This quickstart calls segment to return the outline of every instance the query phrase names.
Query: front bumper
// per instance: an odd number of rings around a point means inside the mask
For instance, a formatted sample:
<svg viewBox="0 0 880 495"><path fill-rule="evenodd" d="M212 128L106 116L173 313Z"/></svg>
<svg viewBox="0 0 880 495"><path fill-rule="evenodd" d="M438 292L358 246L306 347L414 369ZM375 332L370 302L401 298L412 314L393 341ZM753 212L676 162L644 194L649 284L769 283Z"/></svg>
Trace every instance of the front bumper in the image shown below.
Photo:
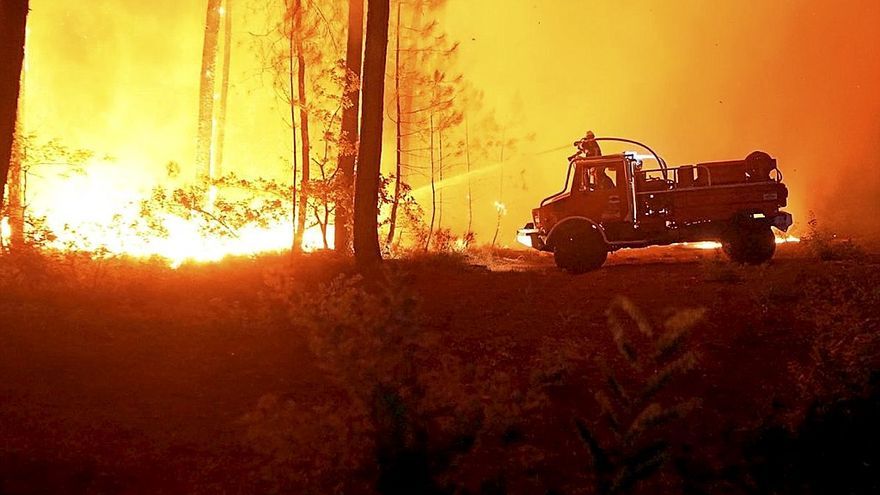
<svg viewBox="0 0 880 495"><path fill-rule="evenodd" d="M787 212L780 211L773 216L771 225L781 231L785 232L792 226L793 222L793 218L791 214Z"/></svg>
<svg viewBox="0 0 880 495"><path fill-rule="evenodd" d="M527 247L539 250L543 250L545 246L542 238L541 237L541 230L527 225L526 227L522 228L517 231L517 241Z"/></svg>

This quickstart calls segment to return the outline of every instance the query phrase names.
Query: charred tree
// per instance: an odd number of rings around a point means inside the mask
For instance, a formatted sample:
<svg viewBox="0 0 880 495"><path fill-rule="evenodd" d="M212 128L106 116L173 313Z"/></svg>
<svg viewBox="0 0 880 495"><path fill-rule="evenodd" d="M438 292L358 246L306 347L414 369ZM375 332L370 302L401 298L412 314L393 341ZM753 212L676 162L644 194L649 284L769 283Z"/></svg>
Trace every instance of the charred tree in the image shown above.
<svg viewBox="0 0 880 495"><path fill-rule="evenodd" d="M363 114L361 126L356 179L354 229L354 249L356 261L363 266L375 264L381 262L381 256L378 238L378 196L380 179L379 175L382 149L384 87L389 21L389 0L370 0L368 4L366 35L363 72Z"/></svg>
<svg viewBox="0 0 880 495"><path fill-rule="evenodd" d="M459 146L455 141L453 129L458 125L454 103L454 87L459 78L447 78L445 68L457 49L457 44L450 44L444 34L438 32L438 23L434 21L425 23L423 18L440 7L444 1L423 1L406 2L406 7L411 9L410 25L404 25L407 15L400 15L398 31L400 39L396 51L400 53L395 57L396 71L395 88L398 94L398 107L397 118L399 122L401 165L398 179L404 182L411 171L416 169L425 170L431 190L431 221L428 226L424 247L428 249L434 237L434 231L443 227L443 181L447 176L450 156Z"/></svg>
<svg viewBox="0 0 880 495"><path fill-rule="evenodd" d="M440 124L437 129L438 143L438 164L437 203L437 208L438 212L437 219L437 228L439 232L442 228L443 207L444 167L443 134L443 130L442 119Z"/></svg>
<svg viewBox="0 0 880 495"><path fill-rule="evenodd" d="M292 244L291 248L293 252L299 251L302 243L298 243L297 214L298 207L297 202L298 193L297 189L298 173L298 159L297 155L298 147L296 120L295 89L296 84L295 79L295 45L293 31L293 21L290 17L290 32L288 38L289 45L287 54L288 64L288 69L289 105L291 124L291 153L292 173L291 192L292 190L291 205L291 216L293 228Z"/></svg>
<svg viewBox="0 0 880 495"><path fill-rule="evenodd" d="M431 216L425 246L425 251L429 250L433 234L435 222L437 206L435 175L434 139L434 118L433 113L429 117L429 135L430 157L430 176L431 198Z"/></svg>
<svg viewBox="0 0 880 495"><path fill-rule="evenodd" d="M386 244L390 249L393 245L396 227L399 201L400 201L400 191L402 167L402 126L401 111L400 74L401 69L400 56L400 39L401 35L400 31L401 25L400 19L401 13L401 3L397 3L397 14L395 38L395 74L396 134L395 171L395 184L389 223L389 232L386 240Z"/></svg>
<svg viewBox="0 0 880 495"><path fill-rule="evenodd" d="M11 230L10 243L13 248L19 248L25 244L24 228L25 224L24 172L24 165L26 158L26 149L22 126L23 108L19 108L15 130L15 134L8 175L8 211L9 223ZM23 102L24 84L22 81L19 100Z"/></svg>
<svg viewBox="0 0 880 495"><path fill-rule="evenodd" d="M225 141L225 132L229 86L230 69L232 42L232 0L225 0L222 10L223 23L224 27L222 77L220 85L219 104L216 120L216 128L214 148L214 164L212 168L213 177L219 177L223 172L223 165Z"/></svg>
<svg viewBox="0 0 880 495"><path fill-rule="evenodd" d="M399 82L403 88L403 93L400 97L400 112L397 120L404 120L401 125L402 129L401 145L402 153L406 154L405 150L409 150L417 146L414 142L419 125L412 121L418 112L415 108L416 90L413 86L417 84L410 76ZM420 44L424 32L423 21L424 15L422 2L416 2L411 5L411 12L408 25L403 27L413 34L406 44L404 52L406 56L399 62L401 73L415 72L418 65L415 55L419 53ZM406 116L407 120L402 119L401 115ZM403 36L398 31L397 37Z"/></svg>
<svg viewBox="0 0 880 495"><path fill-rule="evenodd" d="M303 12L301 0L295 0L293 8L293 28L291 33L297 65L297 87L300 122L300 136L302 168L296 220L297 225L295 233L294 248L301 249L307 215L308 197L308 186L310 179L310 150L309 127L308 100L306 89L306 65L301 33L302 33L302 18Z"/></svg>
<svg viewBox="0 0 880 495"><path fill-rule="evenodd" d="M7 200L9 224L11 230L10 237L10 244L14 249L25 245L25 208L26 176L27 142L24 132L26 79L27 63L27 55L25 51L20 79L19 101L15 129L15 133L8 175L8 196ZM25 37L25 46L27 43L27 31Z"/></svg>
<svg viewBox="0 0 880 495"><path fill-rule="evenodd" d="M27 15L29 11L28 0L3 0L0 4L0 60L4 60L0 65L0 205L3 204L8 171L14 144L22 66L24 56Z"/></svg>
<svg viewBox="0 0 880 495"><path fill-rule="evenodd" d="M503 201L504 195L504 154L506 141L505 140L505 129L502 130L500 145L499 170L499 188L498 199L496 203L496 207L497 213L495 230L492 238L491 247L495 247L498 235L500 231L501 223L504 212L504 205Z"/></svg>
<svg viewBox="0 0 880 495"><path fill-rule="evenodd" d="M465 158L466 164L467 186L468 219L465 234L468 235L472 234L473 211L472 196L471 160L470 149L469 122L465 114Z"/></svg>
<svg viewBox="0 0 880 495"><path fill-rule="evenodd" d="M200 79L198 123L196 151L196 163L198 178L203 180L213 177L212 163L213 159L212 147L214 132L214 109L216 68L221 12L221 0L208 0L205 28Z"/></svg>
<svg viewBox="0 0 880 495"><path fill-rule="evenodd" d="M335 249L340 252L349 253L351 241L351 212L356 155L358 143L358 128L360 112L360 85L363 43L363 28L364 0L349 0L347 44L345 65L347 73L340 133L340 144L344 144L339 154L338 165L341 192L339 202L336 206L334 241Z"/></svg>

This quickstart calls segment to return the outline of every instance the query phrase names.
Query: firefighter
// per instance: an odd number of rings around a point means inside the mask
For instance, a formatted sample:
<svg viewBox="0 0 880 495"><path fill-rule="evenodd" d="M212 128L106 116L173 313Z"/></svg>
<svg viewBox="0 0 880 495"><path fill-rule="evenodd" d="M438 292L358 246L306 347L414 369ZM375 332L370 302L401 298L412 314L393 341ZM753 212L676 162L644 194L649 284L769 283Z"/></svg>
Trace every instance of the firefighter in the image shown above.
<svg viewBox="0 0 880 495"><path fill-rule="evenodd" d="M595 190L607 190L614 189L615 185L611 177L607 175L606 168L600 166L592 169L593 175L595 182Z"/></svg>
<svg viewBox="0 0 880 495"><path fill-rule="evenodd" d="M595 157L602 156L601 150L593 132L588 130L584 138L575 143L575 146L587 157Z"/></svg>

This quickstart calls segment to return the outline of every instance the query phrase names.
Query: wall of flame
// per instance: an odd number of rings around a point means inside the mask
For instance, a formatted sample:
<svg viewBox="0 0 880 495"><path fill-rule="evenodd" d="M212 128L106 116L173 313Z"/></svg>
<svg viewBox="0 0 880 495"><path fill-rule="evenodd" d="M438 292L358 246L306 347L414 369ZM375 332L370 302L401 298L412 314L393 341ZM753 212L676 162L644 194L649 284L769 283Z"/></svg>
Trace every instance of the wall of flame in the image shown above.
<svg viewBox="0 0 880 495"><path fill-rule="evenodd" d="M481 89L502 120L521 134L535 133L535 139L521 144L503 168L494 163L475 164L483 169L473 175L476 232L482 241L490 239L497 219L496 200L508 207L501 227L504 243L513 244L513 231L527 220L530 207L561 185L569 149L543 153L571 142L590 128L598 134L632 137L654 145L672 164L743 157L756 148L777 156L791 190L791 209L802 223L810 210L836 226L880 231L876 213L880 181L880 44L875 26L880 25L880 2L799 0L706 2L695 0L625 0L621 2L553 0L534 2L449 0L439 22L452 38L462 41L456 68ZM186 174L192 174L204 1L32 0L25 98L27 130L116 157L86 190L58 191L66 185L53 180L33 185L32 208L58 214L78 198L86 211L111 211L133 194L163 179L167 161L178 161ZM246 175L283 176L289 151L287 113L253 49L256 36L265 30L266 2L249 0L237 6L226 167ZM464 228L466 181L461 176L446 183L444 221L459 230ZM116 191L90 206L89 199L111 190ZM504 190L498 189L499 171L504 169Z"/></svg>

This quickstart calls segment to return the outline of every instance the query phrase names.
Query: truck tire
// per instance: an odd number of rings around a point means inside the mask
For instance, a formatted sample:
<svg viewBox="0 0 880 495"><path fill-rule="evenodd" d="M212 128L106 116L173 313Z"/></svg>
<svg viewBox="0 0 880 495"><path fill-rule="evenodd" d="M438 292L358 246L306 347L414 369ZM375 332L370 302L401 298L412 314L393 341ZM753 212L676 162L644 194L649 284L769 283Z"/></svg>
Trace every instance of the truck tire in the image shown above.
<svg viewBox="0 0 880 495"><path fill-rule="evenodd" d="M769 261L774 255L776 246L775 237L769 225L759 224L755 225L741 224L733 227L726 238L722 243L722 248L726 255L733 261L739 263L757 265Z"/></svg>
<svg viewBox="0 0 880 495"><path fill-rule="evenodd" d="M592 225L578 225L559 233L553 244L554 260L559 268L574 274L579 274L597 269L602 266L607 258L608 248L600 233Z"/></svg>

